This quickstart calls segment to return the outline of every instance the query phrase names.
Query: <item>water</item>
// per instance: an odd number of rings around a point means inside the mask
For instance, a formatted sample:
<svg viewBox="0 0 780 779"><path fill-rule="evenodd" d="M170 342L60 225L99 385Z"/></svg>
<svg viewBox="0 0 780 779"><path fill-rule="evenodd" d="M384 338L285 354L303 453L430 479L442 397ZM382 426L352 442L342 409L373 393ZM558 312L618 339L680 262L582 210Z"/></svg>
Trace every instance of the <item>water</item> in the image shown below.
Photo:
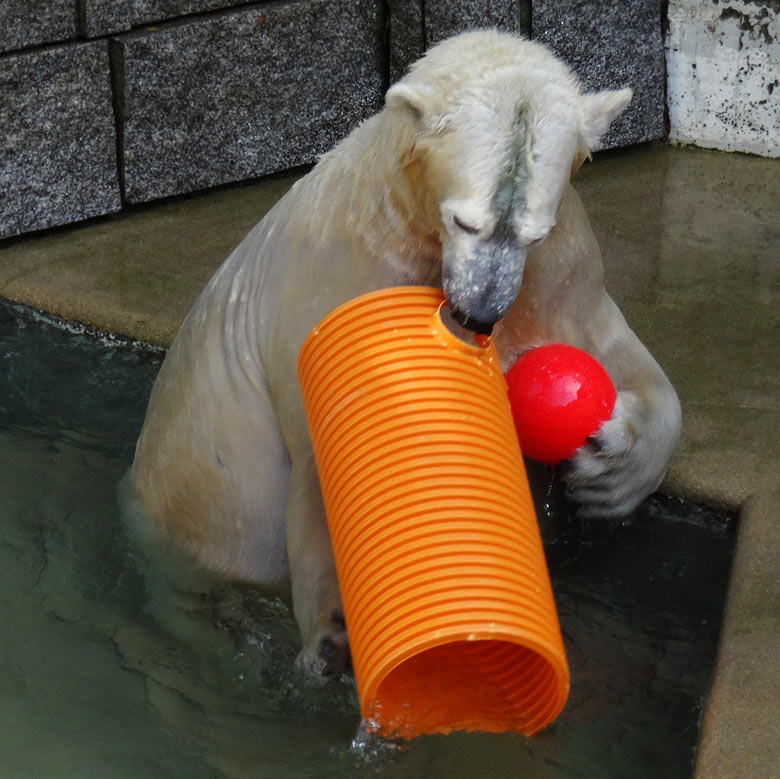
<svg viewBox="0 0 780 779"><path fill-rule="evenodd" d="M614 526L563 520L547 531L552 576L572 672L572 694L560 720L531 742L518 735L457 734L417 739L408 746L374 742L360 736L352 681L319 686L306 684L293 668L298 639L292 615L283 601L236 588L215 586L171 561L151 560L121 524L116 499L117 484L129 464L151 385L163 357L160 353L63 329L21 308L0 302L0 614L0 777L139 777L261 777L268 779L491 777L619 779L691 776L700 713L710 678L733 539L733 517L659 498L647 502L633 523Z"/></svg>

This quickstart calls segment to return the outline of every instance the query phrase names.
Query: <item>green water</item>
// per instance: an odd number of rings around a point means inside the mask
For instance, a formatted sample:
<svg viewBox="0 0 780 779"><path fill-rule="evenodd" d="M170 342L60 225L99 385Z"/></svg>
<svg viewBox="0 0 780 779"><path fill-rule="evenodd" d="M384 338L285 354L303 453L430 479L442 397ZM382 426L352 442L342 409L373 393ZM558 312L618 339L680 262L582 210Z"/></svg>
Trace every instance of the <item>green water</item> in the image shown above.
<svg viewBox="0 0 780 779"><path fill-rule="evenodd" d="M428 778L580 777L586 779L691 777L700 713L710 678L733 538L731 517L661 498L647 502L633 523L609 527L566 520L546 529L551 571L572 671L572 694L559 721L531 742L518 735L458 734L421 738L404 747L361 739L353 686L349 680L319 687L306 684L292 668L298 641L292 616L283 602L233 588L217 588L191 577L186 588L166 572L167 561L151 560L121 524L116 499L117 485L128 465L161 354L57 327L23 309L0 302L0 703L0 778L249 777L284 779L343 777Z"/></svg>

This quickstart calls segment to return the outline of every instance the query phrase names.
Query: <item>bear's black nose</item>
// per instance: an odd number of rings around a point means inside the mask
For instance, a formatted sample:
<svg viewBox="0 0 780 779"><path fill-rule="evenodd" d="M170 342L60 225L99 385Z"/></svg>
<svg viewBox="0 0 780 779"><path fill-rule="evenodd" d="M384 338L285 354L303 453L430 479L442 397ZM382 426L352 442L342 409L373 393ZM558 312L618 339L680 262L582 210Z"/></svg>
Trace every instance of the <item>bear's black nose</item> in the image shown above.
<svg viewBox="0 0 780 779"><path fill-rule="evenodd" d="M492 332L495 322L489 322L483 321L473 318L457 309L452 309L452 316L460 325L474 333L489 336Z"/></svg>

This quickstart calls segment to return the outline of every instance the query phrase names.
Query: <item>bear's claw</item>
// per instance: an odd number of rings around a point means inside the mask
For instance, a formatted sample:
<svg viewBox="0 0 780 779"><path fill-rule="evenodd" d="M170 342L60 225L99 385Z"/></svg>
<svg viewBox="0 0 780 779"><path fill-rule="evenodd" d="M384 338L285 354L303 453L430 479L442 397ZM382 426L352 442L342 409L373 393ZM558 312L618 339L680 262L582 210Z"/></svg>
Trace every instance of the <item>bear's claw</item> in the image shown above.
<svg viewBox="0 0 780 779"><path fill-rule="evenodd" d="M339 609L334 609L331 613L331 626L318 634L313 642L302 650L297 659L297 665L310 675L320 678L339 678L342 674L351 670L351 658L348 639L343 614Z"/></svg>

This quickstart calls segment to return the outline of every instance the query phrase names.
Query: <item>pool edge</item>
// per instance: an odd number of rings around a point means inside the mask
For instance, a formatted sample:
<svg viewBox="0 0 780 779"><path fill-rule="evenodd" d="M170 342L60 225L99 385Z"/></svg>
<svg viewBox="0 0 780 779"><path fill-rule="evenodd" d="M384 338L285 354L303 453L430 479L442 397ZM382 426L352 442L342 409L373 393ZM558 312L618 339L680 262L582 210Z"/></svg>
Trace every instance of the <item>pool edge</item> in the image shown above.
<svg viewBox="0 0 780 779"><path fill-rule="evenodd" d="M780 580L777 574L780 567L780 489L762 491L743 503L739 516L737 540L730 574L720 638L709 696L702 717L694 779L751 779L780 776L780 752L778 748L776 724L780 716Z"/></svg>

